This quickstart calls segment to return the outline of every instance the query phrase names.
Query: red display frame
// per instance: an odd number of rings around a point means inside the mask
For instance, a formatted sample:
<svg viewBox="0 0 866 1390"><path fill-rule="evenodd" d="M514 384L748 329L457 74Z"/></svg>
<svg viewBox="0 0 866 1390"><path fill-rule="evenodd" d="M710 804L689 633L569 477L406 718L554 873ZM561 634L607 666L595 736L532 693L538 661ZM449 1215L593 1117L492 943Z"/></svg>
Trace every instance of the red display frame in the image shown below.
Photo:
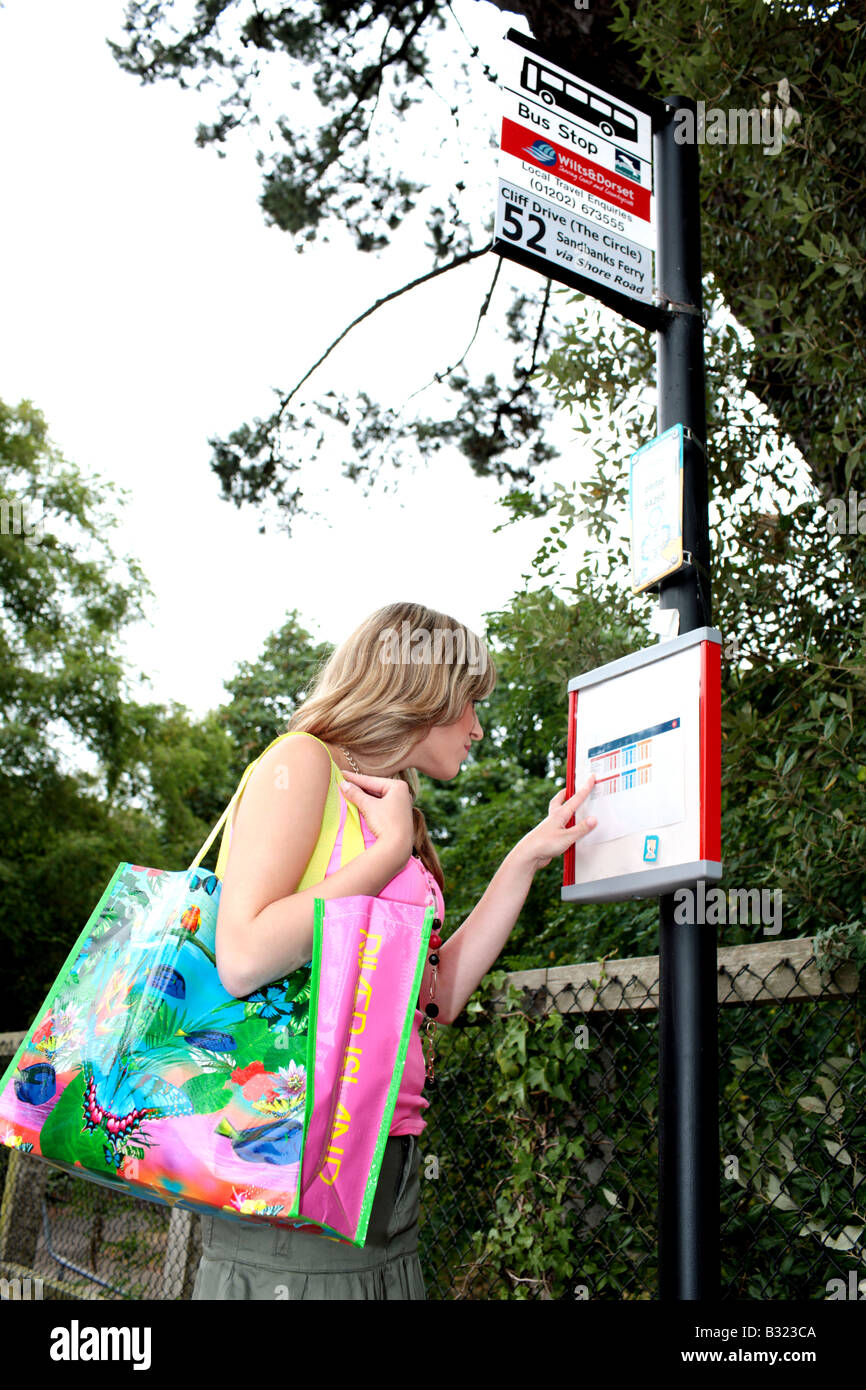
<svg viewBox="0 0 866 1390"><path fill-rule="evenodd" d="M700 646L696 726L699 745L697 751L698 801L696 815L691 816L693 852L681 863L670 865L632 865L627 872L576 882L576 849L570 846L563 857L562 898L568 901L607 901L656 896L697 880L721 878L721 634L714 628L701 628L597 669L571 680L568 691L568 728L566 770L566 798L574 796L577 768L577 718L581 688L636 670L689 647ZM588 813L584 805L577 812L578 820Z"/></svg>

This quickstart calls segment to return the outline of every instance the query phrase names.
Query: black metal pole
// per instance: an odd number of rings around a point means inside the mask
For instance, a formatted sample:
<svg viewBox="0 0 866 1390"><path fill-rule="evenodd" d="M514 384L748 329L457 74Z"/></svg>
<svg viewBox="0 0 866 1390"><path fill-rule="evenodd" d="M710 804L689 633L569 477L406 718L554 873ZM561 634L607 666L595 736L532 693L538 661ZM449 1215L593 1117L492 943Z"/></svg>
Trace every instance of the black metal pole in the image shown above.
<svg viewBox="0 0 866 1390"><path fill-rule="evenodd" d="M659 1015L659 1295L662 1300L711 1300L719 1298L719 1170L717 1038L717 947L715 926L696 922L698 893L694 884L689 912L669 894L660 899L659 946L660 986ZM666 101L672 119L655 135L656 201L658 212L657 282L670 310L669 322L657 334L658 434L680 422L690 433L684 442L683 545L692 562L660 585L660 607L678 609L680 633L711 623L701 265L698 147L695 141L679 144L674 139L673 110L691 108L695 133L694 103L677 96Z"/></svg>

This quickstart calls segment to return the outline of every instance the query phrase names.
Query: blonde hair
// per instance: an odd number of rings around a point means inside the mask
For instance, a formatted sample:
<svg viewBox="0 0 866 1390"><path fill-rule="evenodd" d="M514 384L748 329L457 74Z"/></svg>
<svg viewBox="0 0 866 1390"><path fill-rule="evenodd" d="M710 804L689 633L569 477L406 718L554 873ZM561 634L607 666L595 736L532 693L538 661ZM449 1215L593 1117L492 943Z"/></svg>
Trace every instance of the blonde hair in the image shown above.
<svg viewBox="0 0 866 1390"><path fill-rule="evenodd" d="M497 675L484 642L457 620L417 603L394 603L374 612L339 646L321 670L309 696L291 718L287 729L312 733L325 742L349 748L365 772L374 775L403 758L434 726L451 724L460 719L468 701L482 699L493 690ZM413 806L415 852L443 887L442 871L422 813ZM414 799L419 789L415 769L408 768L396 774L409 784Z"/></svg>

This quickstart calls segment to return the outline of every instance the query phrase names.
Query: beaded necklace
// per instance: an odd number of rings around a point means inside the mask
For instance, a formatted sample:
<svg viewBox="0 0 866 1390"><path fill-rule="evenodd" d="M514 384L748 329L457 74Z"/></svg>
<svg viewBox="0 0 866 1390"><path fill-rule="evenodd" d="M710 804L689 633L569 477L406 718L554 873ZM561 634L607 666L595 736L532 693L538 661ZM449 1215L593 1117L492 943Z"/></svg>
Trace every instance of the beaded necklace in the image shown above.
<svg viewBox="0 0 866 1390"><path fill-rule="evenodd" d="M431 969L429 999L424 1011L426 1016L423 1025L422 1049L425 1053L425 1084L430 1090L436 1087L435 1071L435 1035L439 1010L435 1000L439 959L438 951L442 944L439 933L442 923L437 916L434 920L429 943L431 953L427 959ZM424 875L428 890L428 906L436 903L432 875L417 855L413 855Z"/></svg>

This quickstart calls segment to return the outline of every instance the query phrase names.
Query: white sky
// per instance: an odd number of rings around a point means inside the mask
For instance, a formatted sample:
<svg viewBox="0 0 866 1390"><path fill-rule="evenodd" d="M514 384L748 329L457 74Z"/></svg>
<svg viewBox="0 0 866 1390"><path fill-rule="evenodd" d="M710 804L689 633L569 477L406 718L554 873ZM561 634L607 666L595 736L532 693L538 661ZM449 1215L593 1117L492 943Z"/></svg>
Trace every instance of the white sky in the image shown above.
<svg viewBox="0 0 866 1390"><path fill-rule="evenodd" d="M262 180L252 155L265 130L230 145L226 160L193 145L196 125L215 116L215 96L182 92L169 82L146 87L118 68L103 40L122 37L123 0L8 0L0 13L0 262L5 267L0 344L0 394L10 405L28 397L46 416L53 440L69 460L130 490L130 503L111 543L118 554L138 557L155 592L148 626L137 626L129 661L153 681L141 698L175 699L200 715L220 702L237 660L255 660L266 637L295 606L314 637L339 641L368 611L399 597L425 602L481 628L483 611L502 607L521 584L545 527L533 522L495 536L497 486L474 478L462 457L441 453L427 469L399 476L399 489L363 497L359 487L339 478L339 458L302 483L328 519L300 520L291 540L273 531L259 536L260 514L221 501L207 441L273 409L272 388L293 385L349 320L379 296L430 267L422 236L377 258L360 255L342 235L299 256L287 234L266 226L257 202ZM495 264L487 257L387 309L356 332L310 383L308 400L325 391L366 389L385 404L399 404L461 355ZM498 110L497 93L474 63L479 130L461 124L460 142L478 212L476 244L483 244L483 218L492 211L496 157L487 140ZM490 45L492 62L510 19L489 5L460 0L456 10L471 36ZM541 278L516 267L505 267L490 318L509 304L509 281L536 290ZM468 364L478 374L511 358L481 334ZM563 421L566 456L554 475L573 478L579 454ZM419 149L418 170L425 172L439 145L434 127L429 150ZM578 543L568 559L572 573L580 558Z"/></svg>

